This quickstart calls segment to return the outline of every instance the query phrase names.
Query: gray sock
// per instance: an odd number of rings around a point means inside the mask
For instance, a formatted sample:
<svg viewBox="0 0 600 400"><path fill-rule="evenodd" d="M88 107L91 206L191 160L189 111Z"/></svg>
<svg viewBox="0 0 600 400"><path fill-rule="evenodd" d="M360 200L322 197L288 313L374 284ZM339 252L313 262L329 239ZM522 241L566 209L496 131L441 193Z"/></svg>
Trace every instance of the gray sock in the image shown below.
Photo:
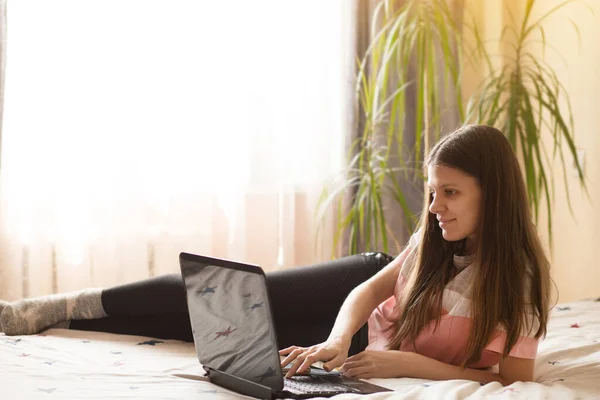
<svg viewBox="0 0 600 400"><path fill-rule="evenodd" d="M37 333L58 323L74 319L91 319L102 318L107 316L102 306L101 295L102 289L87 289L79 291L20 300L6 305L0 317L0 325L6 335L21 335Z"/></svg>
<svg viewBox="0 0 600 400"><path fill-rule="evenodd" d="M0 317L2 314L4 309L9 303L7 301L1 300L0 301ZM0 333L3 332L2 326L0 322Z"/></svg>
<svg viewBox="0 0 600 400"><path fill-rule="evenodd" d="M68 321L63 321L49 327L46 329L70 329L71 320L66 320Z"/></svg>

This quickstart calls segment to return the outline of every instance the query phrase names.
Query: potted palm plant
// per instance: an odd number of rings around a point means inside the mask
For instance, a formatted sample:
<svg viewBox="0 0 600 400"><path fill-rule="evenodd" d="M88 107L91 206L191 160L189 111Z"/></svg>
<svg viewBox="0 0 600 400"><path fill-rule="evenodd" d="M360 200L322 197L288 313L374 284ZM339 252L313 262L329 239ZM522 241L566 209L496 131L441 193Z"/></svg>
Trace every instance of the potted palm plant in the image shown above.
<svg viewBox="0 0 600 400"><path fill-rule="evenodd" d="M551 166L551 160L542 141L542 133L544 129L551 135L553 151L552 157L560 157L564 185L568 188L566 155L570 155L574 161L580 184L587 191L584 175L574 140L574 123L569 94L559 80L555 71L543 58L538 58L528 45L535 40L541 40L543 55L547 46L542 22L572 1L566 1L555 6L537 19L532 19L532 12L535 0L527 0L522 20L518 22L510 12L511 24L502 33L501 38L505 37L514 50L510 61L501 67L493 68L489 55L484 51L480 51L486 62L490 73L473 96L469 100L466 120L496 126L504 132L522 162L529 201L537 222L541 203L546 202L547 220L547 229L550 239L552 234L552 199L554 175ZM484 49L478 29L474 26L479 49ZM572 214L569 193L566 189L567 203Z"/></svg>
<svg viewBox="0 0 600 400"><path fill-rule="evenodd" d="M392 243L401 244L388 224L382 198L389 197L403 211L404 223L410 231L415 221L414 211L407 204L406 182L422 184L422 162L431 143L440 137L442 116L452 107L460 123L485 123L502 129L522 161L530 203L537 220L542 202L547 204L548 233L552 233L552 217L550 211L552 196L551 164L541 140L542 129L546 127L552 138L555 156L560 157L565 172L565 155L570 154L576 162L581 185L585 188L584 176L576 154L572 113L568 94L557 78L551 66L536 58L527 45L536 34L542 36L542 47L546 47L542 23L550 15L571 1L560 4L536 20L531 19L535 0L526 0L522 19L503 31L500 39L509 41L515 50L514 58L500 67L493 67L478 25L461 22L445 0L406 0L400 5L390 0L382 0L373 11L372 31L376 33L363 57L359 59L356 83L356 106L361 122L358 136L351 145L349 163L341 184L324 189L318 206L319 220L333 207L338 210L334 239L334 253L342 240L348 240L347 253L382 250L388 252ZM474 54L486 62L489 73L466 103L461 92L461 68L464 53L468 55L468 63ZM469 47L463 37L463 31L469 29L476 41ZM412 91L412 108L407 107L407 95ZM408 130L407 119L413 121ZM406 137L413 139L408 145Z"/></svg>

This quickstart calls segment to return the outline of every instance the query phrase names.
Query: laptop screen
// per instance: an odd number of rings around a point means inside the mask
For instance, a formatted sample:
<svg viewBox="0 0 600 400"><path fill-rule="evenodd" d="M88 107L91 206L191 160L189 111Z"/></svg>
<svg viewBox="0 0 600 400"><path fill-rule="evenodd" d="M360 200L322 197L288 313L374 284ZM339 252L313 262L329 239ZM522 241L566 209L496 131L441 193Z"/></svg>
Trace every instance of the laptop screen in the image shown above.
<svg viewBox="0 0 600 400"><path fill-rule="evenodd" d="M201 365L267 386L275 390L282 390L283 380L269 305L267 288L264 276L260 268L232 262L182 253L180 257L181 269L186 288L189 313L197 355Z"/></svg>

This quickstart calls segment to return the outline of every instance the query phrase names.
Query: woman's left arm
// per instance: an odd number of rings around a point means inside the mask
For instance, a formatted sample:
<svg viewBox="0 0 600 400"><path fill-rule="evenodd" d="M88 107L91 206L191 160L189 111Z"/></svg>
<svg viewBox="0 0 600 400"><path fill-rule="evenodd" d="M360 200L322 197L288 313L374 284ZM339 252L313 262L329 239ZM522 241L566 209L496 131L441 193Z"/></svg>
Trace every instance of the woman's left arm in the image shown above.
<svg viewBox="0 0 600 400"><path fill-rule="evenodd" d="M417 353L387 350L389 351L365 351L354 356L348 358L340 370L345 375L357 378L381 378L406 377L439 380L466 379L484 383L499 382L503 385L509 385L517 381L532 381L534 369L535 360L507 356L502 359L499 366L499 373L482 370L466 368L466 369L423 356Z"/></svg>

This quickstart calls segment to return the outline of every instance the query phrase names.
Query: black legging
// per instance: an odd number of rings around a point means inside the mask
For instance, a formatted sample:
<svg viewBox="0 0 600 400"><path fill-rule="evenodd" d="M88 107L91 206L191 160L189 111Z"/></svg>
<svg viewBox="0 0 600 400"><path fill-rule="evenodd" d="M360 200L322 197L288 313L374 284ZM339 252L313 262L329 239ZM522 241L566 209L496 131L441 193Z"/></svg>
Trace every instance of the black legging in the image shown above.
<svg viewBox="0 0 600 400"><path fill-rule="evenodd" d="M310 266L266 273L266 277L276 329L278 345L283 348L293 345L306 346L322 342L328 337L343 301L354 288L374 275L393 259L384 253L364 253ZM193 341L184 287L181 276L177 274L171 274L105 289L102 293L102 304L109 317L92 320L75 320L71 322L71 329L127 334L188 341ZM368 343L367 326L366 323L353 337L350 354L355 354L365 349Z"/></svg>

